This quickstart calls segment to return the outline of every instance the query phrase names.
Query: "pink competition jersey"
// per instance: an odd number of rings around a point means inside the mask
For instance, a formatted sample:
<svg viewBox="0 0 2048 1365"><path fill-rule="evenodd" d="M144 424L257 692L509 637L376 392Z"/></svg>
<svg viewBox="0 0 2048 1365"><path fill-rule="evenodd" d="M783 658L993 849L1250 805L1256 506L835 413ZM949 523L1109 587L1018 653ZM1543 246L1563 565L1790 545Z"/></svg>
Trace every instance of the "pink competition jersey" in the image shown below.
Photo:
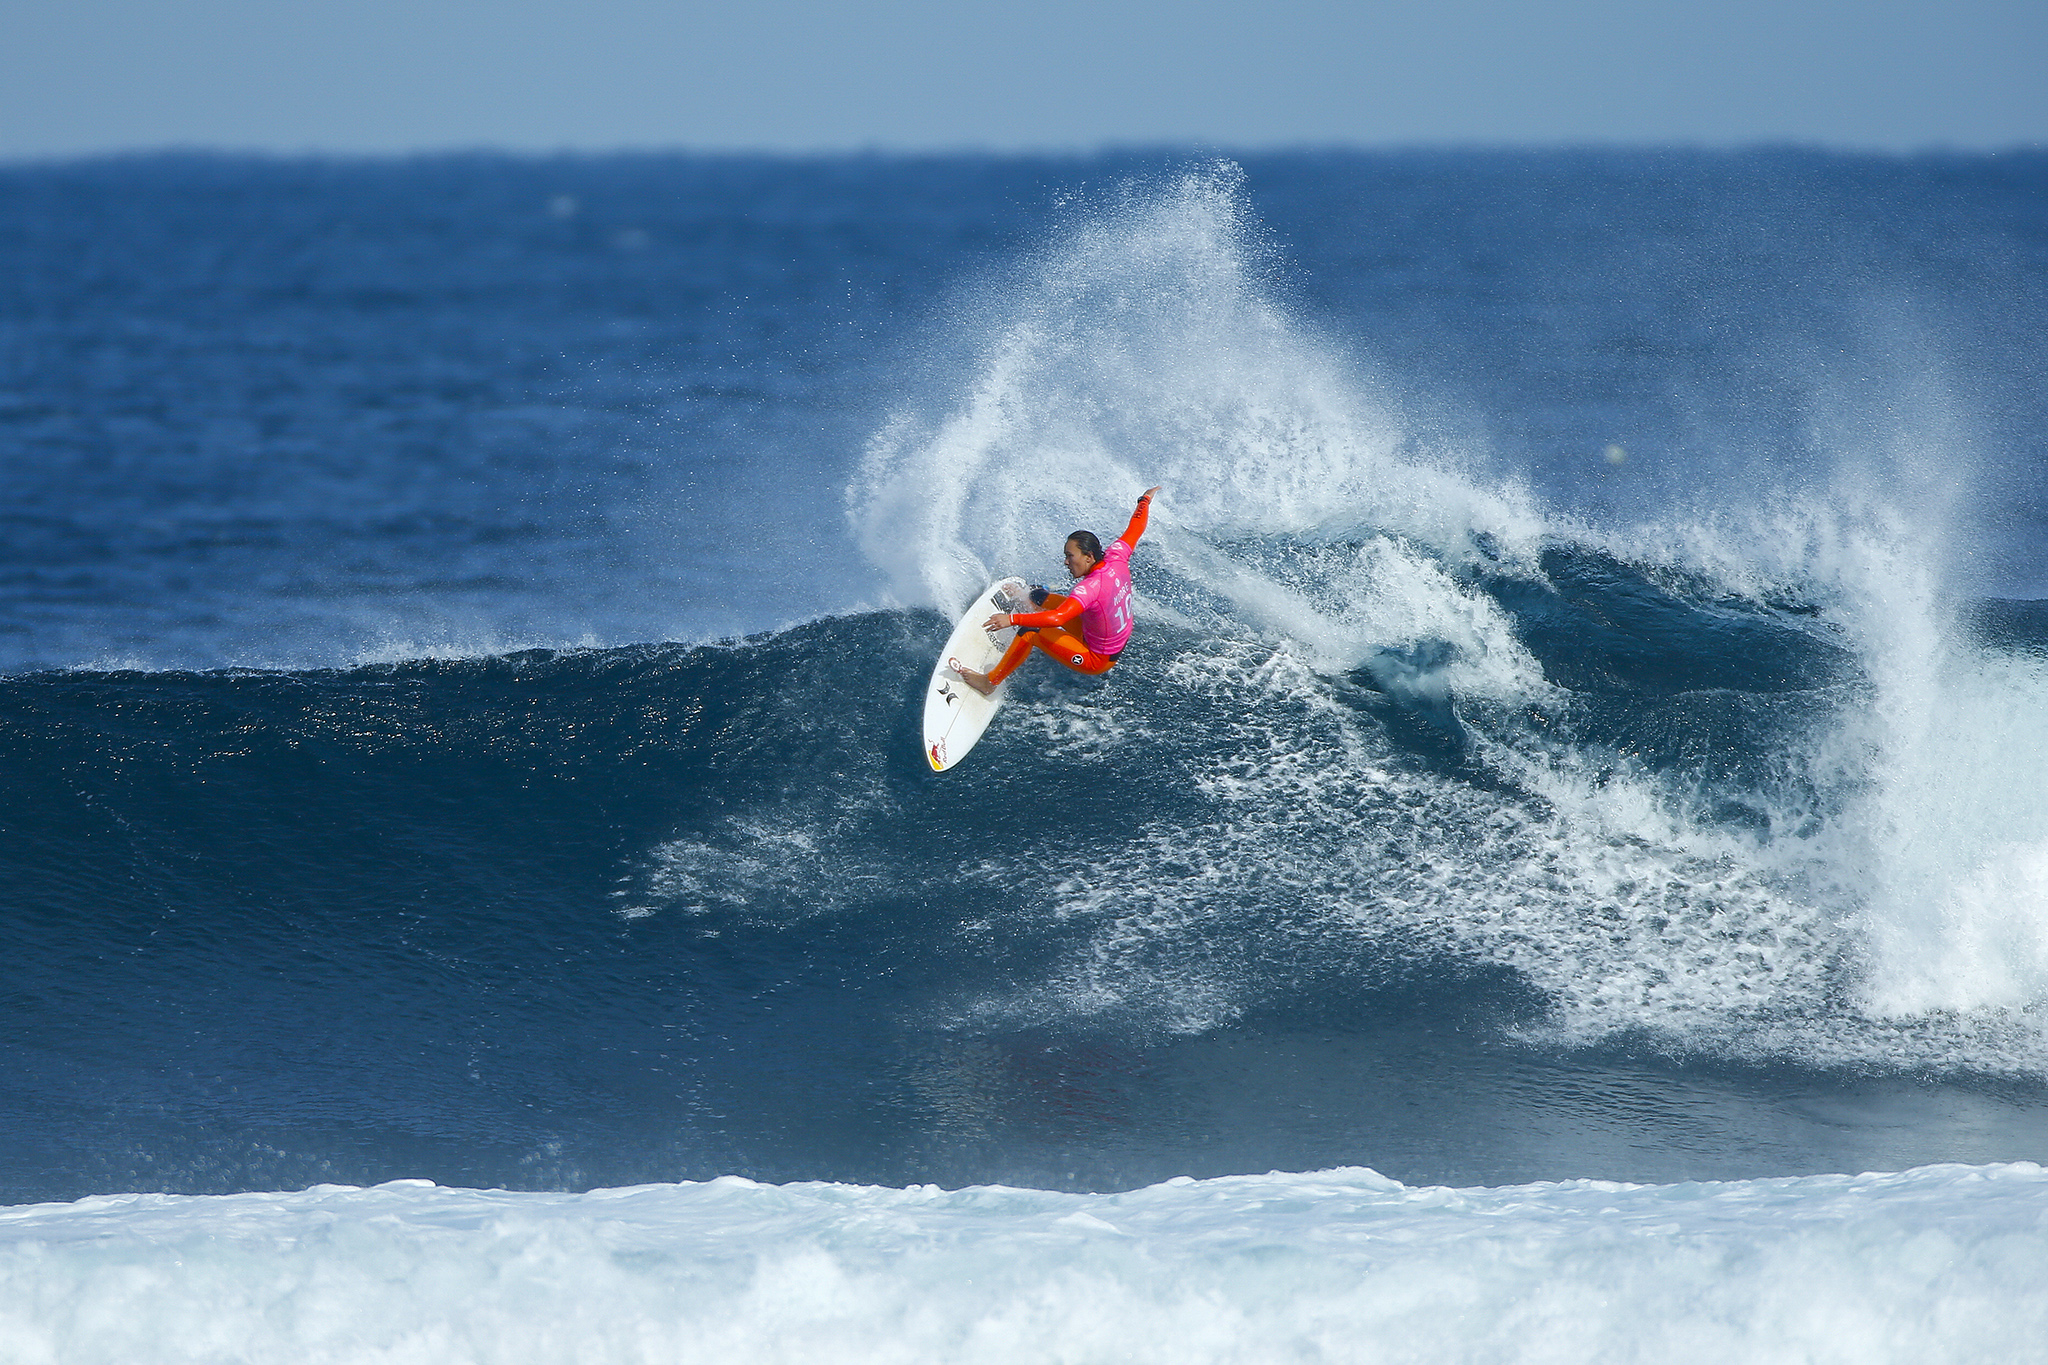
<svg viewBox="0 0 2048 1365"><path fill-rule="evenodd" d="M1133 622L1131 606L1132 588L1128 564L1132 551L1130 544L1119 538L1105 548L1103 561L1070 589L1070 598L1082 604L1081 631L1083 642L1098 654L1115 655L1122 650L1132 634Z"/></svg>

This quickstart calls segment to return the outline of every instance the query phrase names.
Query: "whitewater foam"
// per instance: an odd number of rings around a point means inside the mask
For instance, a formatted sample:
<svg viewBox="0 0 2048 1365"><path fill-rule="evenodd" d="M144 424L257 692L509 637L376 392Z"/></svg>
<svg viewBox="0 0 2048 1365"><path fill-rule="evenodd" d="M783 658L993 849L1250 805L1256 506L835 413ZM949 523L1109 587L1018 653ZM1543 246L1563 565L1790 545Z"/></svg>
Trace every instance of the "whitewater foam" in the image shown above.
<svg viewBox="0 0 2048 1365"><path fill-rule="evenodd" d="M1364 1169L1169 1182L1120 1194L1063 1194L1029 1189L766 1185L735 1178L564 1195L445 1189L420 1181L219 1197L123 1195L0 1211L0 1355L22 1365L205 1359L336 1361L1076 1361L1325 1360L1966 1361L2027 1358L2048 1333L2048 1172L2023 1164L1657 1187L1586 1181L1465 1189L1405 1186Z"/></svg>

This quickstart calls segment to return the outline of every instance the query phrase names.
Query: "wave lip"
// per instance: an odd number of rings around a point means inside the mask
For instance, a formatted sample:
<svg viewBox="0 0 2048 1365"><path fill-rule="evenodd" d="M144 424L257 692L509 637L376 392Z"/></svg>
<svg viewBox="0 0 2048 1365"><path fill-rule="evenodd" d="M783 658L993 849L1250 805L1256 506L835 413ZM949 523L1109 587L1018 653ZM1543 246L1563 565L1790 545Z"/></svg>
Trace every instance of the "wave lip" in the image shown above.
<svg viewBox="0 0 2048 1365"><path fill-rule="evenodd" d="M215 1197L128 1195L0 1210L0 1333L20 1360L296 1359L689 1360L1362 1359L1948 1361L2024 1358L2048 1332L2048 1170L2019 1164L1664 1186L1582 1181L1471 1189L1406 1186L1363 1168L1168 1182L1120 1194L1070 1194L995 1186L953 1190L721 1180L564 1194L446 1189L424 1181Z"/></svg>

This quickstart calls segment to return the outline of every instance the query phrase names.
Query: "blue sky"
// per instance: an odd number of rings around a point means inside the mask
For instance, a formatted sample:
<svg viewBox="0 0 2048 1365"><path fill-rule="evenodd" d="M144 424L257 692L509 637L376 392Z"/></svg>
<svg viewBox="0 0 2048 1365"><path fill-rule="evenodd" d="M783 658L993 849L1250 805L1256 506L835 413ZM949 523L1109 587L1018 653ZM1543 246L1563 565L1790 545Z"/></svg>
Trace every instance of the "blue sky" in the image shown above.
<svg viewBox="0 0 2048 1365"><path fill-rule="evenodd" d="M1750 0L1410 0L1406 3L1051 0L1003 5L934 0L758 0L741 6L630 0L186 0L0 0L0 158L39 157L171 146L327 152L394 152L441 149L1081 149L1114 143L1212 146L1642 143L1723 146L1775 140L1894 150L1939 146L1975 149L2048 144L2048 1Z"/></svg>

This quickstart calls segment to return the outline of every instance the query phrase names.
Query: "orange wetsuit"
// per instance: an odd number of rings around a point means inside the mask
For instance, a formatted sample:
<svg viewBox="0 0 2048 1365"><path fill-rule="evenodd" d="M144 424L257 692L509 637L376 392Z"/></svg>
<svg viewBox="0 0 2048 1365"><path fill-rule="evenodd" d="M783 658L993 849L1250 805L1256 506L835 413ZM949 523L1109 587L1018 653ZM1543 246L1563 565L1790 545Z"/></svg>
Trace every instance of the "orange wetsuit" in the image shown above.
<svg viewBox="0 0 2048 1365"><path fill-rule="evenodd" d="M1148 524L1149 496L1141 497L1126 529L1105 553L1103 560L1080 581L1071 595L1048 594L1039 611L1012 614L1012 623L1020 629L999 662L987 675L991 684L1000 684L1025 661L1034 645L1071 670L1091 675L1104 673L1114 665L1130 633L1130 587L1127 560ZM1083 628L1077 633L1069 627L1078 620Z"/></svg>

